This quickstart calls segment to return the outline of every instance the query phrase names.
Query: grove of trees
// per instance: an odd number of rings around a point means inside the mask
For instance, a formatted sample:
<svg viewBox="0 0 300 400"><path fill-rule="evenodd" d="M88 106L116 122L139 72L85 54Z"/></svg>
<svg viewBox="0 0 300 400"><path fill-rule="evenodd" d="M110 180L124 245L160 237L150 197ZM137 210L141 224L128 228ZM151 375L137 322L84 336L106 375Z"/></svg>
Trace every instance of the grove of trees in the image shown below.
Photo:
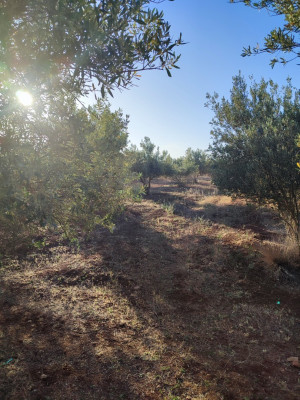
<svg viewBox="0 0 300 400"><path fill-rule="evenodd" d="M181 186L184 186L187 177L192 176L195 183L197 182L197 176L205 174L210 172L210 159L207 153L203 150L198 149L194 150L189 147L186 151L184 156L173 160L172 176L177 184Z"/></svg>
<svg viewBox="0 0 300 400"><path fill-rule="evenodd" d="M170 77L172 68L178 68L175 48L182 44L181 34L176 40L171 37L169 24L155 7L155 0L104 0L100 2L93 0L19 0L15 2L2 0L0 6L0 209L1 241L6 248L9 243L13 246L32 233L37 233L40 227L60 227L69 238L80 232L86 234L97 224L111 226L114 215L120 211L130 191L127 182L132 178L125 153L128 121L120 111L112 113L106 103L99 101L99 94L104 97L114 89L130 87L139 76L140 71L158 69L166 71ZM83 98L92 92L96 95L97 104L87 110L83 106ZM17 103L18 93L22 93L24 104Z"/></svg>
<svg viewBox="0 0 300 400"><path fill-rule="evenodd" d="M87 234L98 224L111 228L114 216L120 212L131 191L130 183L138 174L147 195L150 191L151 181L160 174L170 176L180 185L187 176L212 172L214 182L221 190L276 208L285 222L290 233L300 246L299 218L299 191L300 181L298 148L300 125L299 90L293 88L290 80L282 90L272 81L253 82L249 89L242 75L234 76L230 99L219 99L217 95L208 95L207 104L216 114L212 122L213 142L210 155L205 151L188 148L185 156L174 159L165 151L161 152L146 136L139 147L128 147L128 118L123 116L121 111L112 112L104 98L116 88L129 88L139 77L140 71L159 69L171 76L171 68L178 68L179 55L174 50L183 43L180 35L176 40L172 38L169 24L154 6L156 0L22 0L16 1L2 0L0 7L0 240L6 245L38 233L41 227L53 227L62 229L68 238L80 233ZM258 9L266 9L273 14L285 16L284 28L276 28L266 37L263 48L245 48L243 55L284 52L289 58L274 58L271 62L272 67L276 62L285 63L300 56L299 49L300 9L298 0L231 0ZM93 92L96 96L96 105L85 108L83 98ZM27 107L18 103L16 96L21 90L27 97Z"/></svg>
<svg viewBox="0 0 300 400"><path fill-rule="evenodd" d="M131 171L137 173L143 185L145 195L150 194L151 182L154 178L161 176L170 177L177 185L182 187L185 186L187 178L192 177L195 183L198 175L202 175L208 173L210 170L210 159L207 152L199 149L193 150L190 148L187 149L184 156L173 159L167 151L160 152L160 149L154 145L148 137L145 137L140 144L140 150L135 146L131 146L127 153L127 156L130 161L131 167Z"/></svg>

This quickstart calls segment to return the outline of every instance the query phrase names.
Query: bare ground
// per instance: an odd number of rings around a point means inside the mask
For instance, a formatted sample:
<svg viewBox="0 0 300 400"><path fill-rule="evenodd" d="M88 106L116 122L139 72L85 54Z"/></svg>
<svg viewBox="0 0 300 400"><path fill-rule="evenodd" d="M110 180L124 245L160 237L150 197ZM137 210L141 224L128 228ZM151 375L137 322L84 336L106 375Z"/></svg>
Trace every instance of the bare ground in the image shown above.
<svg viewBox="0 0 300 400"><path fill-rule="evenodd" d="M200 183L182 191L162 180L157 180L151 196L139 203L129 204L113 233L99 229L90 241L76 250L50 239L44 249L13 259L3 259L0 275L0 399L58 400L62 399L133 400L295 400L300 398L300 369L286 360L300 355L300 299L299 270L293 268L297 261L283 263L282 227L270 210L256 210L253 206L218 195L205 176Z"/></svg>

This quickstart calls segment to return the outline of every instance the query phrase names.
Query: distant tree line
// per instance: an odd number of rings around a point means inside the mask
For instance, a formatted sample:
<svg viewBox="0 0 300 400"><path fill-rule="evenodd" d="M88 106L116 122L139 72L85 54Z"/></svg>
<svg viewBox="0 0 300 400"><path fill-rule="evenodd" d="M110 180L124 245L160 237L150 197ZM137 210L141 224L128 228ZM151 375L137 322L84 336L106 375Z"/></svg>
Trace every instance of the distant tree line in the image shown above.
<svg viewBox="0 0 300 400"><path fill-rule="evenodd" d="M150 138L146 137L140 142L140 149L135 146L131 146L128 150L127 154L131 161L131 171L137 173L143 185L144 191L145 194L149 194L152 180L157 177L162 176L170 177L174 182L180 186L185 186L186 180L188 177L192 177L195 183L198 176L209 173L210 169L210 159L207 152L199 149L194 150L188 148L184 156L177 158L172 158L167 151L160 152L160 148L151 142Z"/></svg>

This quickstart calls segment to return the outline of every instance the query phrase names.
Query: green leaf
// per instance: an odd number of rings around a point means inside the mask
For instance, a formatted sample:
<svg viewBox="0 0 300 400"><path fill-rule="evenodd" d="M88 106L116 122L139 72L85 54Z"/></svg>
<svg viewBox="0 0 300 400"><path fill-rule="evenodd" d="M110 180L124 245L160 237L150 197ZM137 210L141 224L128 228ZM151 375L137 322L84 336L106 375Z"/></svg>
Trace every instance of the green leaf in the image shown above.
<svg viewBox="0 0 300 400"><path fill-rule="evenodd" d="M107 90L110 96L113 97L114 97L112 92L109 87L108 89L107 87Z"/></svg>
<svg viewBox="0 0 300 400"><path fill-rule="evenodd" d="M102 98L105 98L105 92L104 83L101 87L101 94Z"/></svg>
<svg viewBox="0 0 300 400"><path fill-rule="evenodd" d="M135 22L141 25L146 25L146 24L143 20L139 19L134 19L134 23Z"/></svg>

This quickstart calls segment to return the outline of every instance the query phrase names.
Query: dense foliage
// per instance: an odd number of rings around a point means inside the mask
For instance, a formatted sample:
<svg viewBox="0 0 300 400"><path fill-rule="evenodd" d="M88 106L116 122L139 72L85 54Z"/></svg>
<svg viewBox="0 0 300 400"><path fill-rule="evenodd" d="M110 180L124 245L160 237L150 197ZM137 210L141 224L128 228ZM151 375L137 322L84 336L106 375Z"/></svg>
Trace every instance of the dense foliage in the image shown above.
<svg viewBox="0 0 300 400"><path fill-rule="evenodd" d="M127 144L127 119L119 112L112 113L106 105L100 102L92 109L77 108L87 94L94 91L97 101L99 89L103 97L114 89L129 87L139 76L139 71L164 68L170 76L170 69L177 68L178 57L173 50L182 43L180 36L176 41L171 38L169 22L165 21L163 13L154 8L155 0L20 0L14 1L2 0L0 5L0 210L1 240L7 243L14 243L41 226L60 226L70 238L79 232L87 233L97 224L110 226L114 215L121 209L128 192L127 181L131 179L124 152ZM19 105L18 98L26 107Z"/></svg>
<svg viewBox="0 0 300 400"><path fill-rule="evenodd" d="M290 61L300 57L299 47L300 47L299 35L300 29L300 5L299 0L231 0L232 3L243 3L246 5L259 10L266 9L272 15L282 15L285 19L284 27L274 28L265 38L264 46L262 47L257 46L252 48L250 46L244 49L242 55L247 56L253 54L266 53L270 53L274 54L282 52L288 55L288 59L284 57L276 57L271 60L271 65L273 66L278 62L285 64Z"/></svg>
<svg viewBox="0 0 300 400"><path fill-rule="evenodd" d="M7 118L2 118L0 124L0 213L1 227L5 229L5 243L17 240L30 231L37 232L39 226L60 226L68 237L73 237L77 232L88 233L97 224L110 226L114 215L122 208L127 189L126 183L129 177L123 152L127 144L127 122L120 111L112 113L106 105L99 102L90 113L83 109L78 109L73 100L57 99L49 108L47 118L19 109Z"/></svg>
<svg viewBox="0 0 300 400"><path fill-rule="evenodd" d="M187 149L184 156L176 158L172 158L167 151L160 152L160 149L154 145L147 136L140 144L140 149L132 145L127 154L131 167L132 172L138 173L146 194L150 194L151 181L155 178L160 176L171 177L174 182L179 186L185 186L188 179L192 178L195 183L199 175L209 173L210 167L210 159L206 151L198 149L194 150L190 148Z"/></svg>
<svg viewBox="0 0 300 400"><path fill-rule="evenodd" d="M298 155L298 151L296 143L300 129L300 91L293 88L290 81L281 89L271 81L267 82L263 80L259 83L253 82L248 91L245 79L239 74L233 78L233 86L229 101L224 98L219 100L217 95L207 95L208 99L207 105L216 113L212 123L212 133L214 141L211 147L213 160L212 174L214 183L225 192L241 196L263 204L268 204L276 208L285 222L289 231L300 245L300 175L296 164Z"/></svg>
<svg viewBox="0 0 300 400"><path fill-rule="evenodd" d="M170 156L166 151L160 152L159 148L154 145L148 137L145 137L140 144L140 150L135 146L133 146L129 149L128 154L129 159L131 159L131 170L139 175L140 180L142 183L144 188L145 194L150 194L151 182L153 179L162 175L170 175L172 172L172 161Z"/></svg>
<svg viewBox="0 0 300 400"><path fill-rule="evenodd" d="M172 175L176 183L180 186L184 186L184 182L188 176L192 176L195 183L197 180L197 176L209 173L209 165L210 163L208 154L204 151L199 149L194 150L189 147L186 151L184 156L173 160L173 168Z"/></svg>
<svg viewBox="0 0 300 400"><path fill-rule="evenodd" d="M11 98L17 89L25 87L33 93L36 99L49 98L54 93L68 92L77 95L83 95L91 91L98 85L104 95L105 90L109 92L116 87L128 87L134 79L139 77L138 71L164 68L170 76L170 69L177 66L178 57L174 52L174 48L181 43L181 37L173 41L170 34L170 25L164 19L163 13L149 6L156 1L148 0L74 0L2 0L0 6L0 106L9 108Z"/></svg>

